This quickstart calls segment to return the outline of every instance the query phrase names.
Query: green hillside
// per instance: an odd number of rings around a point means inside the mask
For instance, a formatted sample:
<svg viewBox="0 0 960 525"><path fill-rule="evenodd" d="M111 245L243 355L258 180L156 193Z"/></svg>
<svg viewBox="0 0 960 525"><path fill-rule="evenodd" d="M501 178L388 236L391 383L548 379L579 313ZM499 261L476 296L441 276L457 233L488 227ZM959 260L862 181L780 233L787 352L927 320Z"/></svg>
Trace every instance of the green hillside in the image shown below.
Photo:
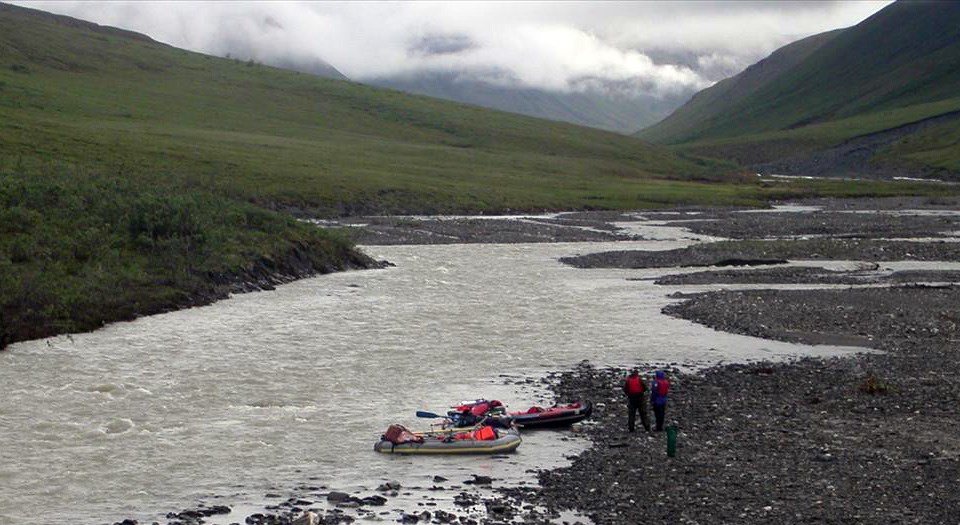
<svg viewBox="0 0 960 525"><path fill-rule="evenodd" d="M695 139L701 133L708 133L709 125L729 120L728 112L734 104L742 103L762 89L777 81L786 72L805 60L815 51L838 35L843 30L836 30L803 39L782 47L763 60L750 66L740 74L720 81L714 85L698 93L666 119L652 126L637 132L636 136L656 143L672 143Z"/></svg>
<svg viewBox="0 0 960 525"><path fill-rule="evenodd" d="M642 186L629 183L652 178L719 178L718 165L701 165L628 137L394 92L361 85L182 51L125 33L63 23L63 19L5 6L0 17L0 138L6 163L56 160L67 164L155 173L250 201L299 208L318 215L369 212L496 210L523 208L642 205Z"/></svg>
<svg viewBox="0 0 960 525"><path fill-rule="evenodd" d="M677 99L663 99L652 96L631 96L590 92L561 93L541 89L510 86L499 86L455 72L422 72L405 75L366 80L368 84L495 109L552 120L572 123L622 133L631 133L637 129L638 122L647 123L655 122L665 116L683 100Z"/></svg>
<svg viewBox="0 0 960 525"><path fill-rule="evenodd" d="M785 47L739 75L703 91L667 119L636 134L641 138L742 161L767 162L786 156L826 149L853 138L906 125L960 110L960 66L960 2L901 1L892 4L856 26L812 37ZM941 154L928 158L937 164L926 164L923 154L901 159L893 153L903 148L882 146L885 150L876 156L877 162L903 162L932 170L954 164L960 157L960 149L947 160Z"/></svg>
<svg viewBox="0 0 960 525"><path fill-rule="evenodd" d="M319 230L292 217L379 213L487 212L524 209L635 208L675 204L759 204L769 198L810 195L848 195L932 192L929 188L911 185L827 183L766 185L730 175L733 165L690 157L617 134L472 107L176 49L137 34L0 3L0 346L29 338L95 328L104 323L209 302L236 290L253 289L315 273L375 265L341 233Z"/></svg>
<svg viewBox="0 0 960 525"><path fill-rule="evenodd" d="M325 216L353 213L468 211L534 207L624 206L665 200L688 194L710 199L709 186L647 178L717 177L716 170L621 136L481 110L233 60L220 59L175 49L134 33L0 3L0 348L14 341L98 327L104 323L215 300L231 290L253 288L312 273L369 265L373 262L355 251L346 237L292 220L288 213ZM725 198L742 199L730 190Z"/></svg>

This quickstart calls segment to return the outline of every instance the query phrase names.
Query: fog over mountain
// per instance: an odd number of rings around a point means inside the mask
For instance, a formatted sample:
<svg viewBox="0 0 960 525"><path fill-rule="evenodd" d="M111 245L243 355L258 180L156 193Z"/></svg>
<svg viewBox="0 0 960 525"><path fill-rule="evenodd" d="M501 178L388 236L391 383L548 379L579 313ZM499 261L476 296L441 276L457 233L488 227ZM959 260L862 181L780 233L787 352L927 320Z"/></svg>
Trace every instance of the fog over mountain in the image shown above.
<svg viewBox="0 0 960 525"><path fill-rule="evenodd" d="M686 100L694 93L736 73L786 43L811 34L855 24L888 4L889 0L872 1L778 2L733 1L719 2L133 2L44 1L15 3L140 32L175 46L221 56L232 56L334 77L341 73L352 80L622 131L634 131L657 120ZM623 111L619 119L602 115ZM537 111L521 109L517 106L537 107ZM630 108L632 99L642 109ZM629 124L635 117L646 121Z"/></svg>

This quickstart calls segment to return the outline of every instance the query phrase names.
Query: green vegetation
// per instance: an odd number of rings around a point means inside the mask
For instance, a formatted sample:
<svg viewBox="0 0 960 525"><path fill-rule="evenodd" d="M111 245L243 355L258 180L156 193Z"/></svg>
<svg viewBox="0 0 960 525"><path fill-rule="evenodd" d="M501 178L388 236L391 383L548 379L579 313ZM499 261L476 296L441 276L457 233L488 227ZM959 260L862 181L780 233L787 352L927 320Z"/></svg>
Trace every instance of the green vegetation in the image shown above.
<svg viewBox="0 0 960 525"><path fill-rule="evenodd" d="M694 141L701 134L705 134L709 126L726 123L731 119L730 108L738 104L749 105L751 97L764 88L777 81L782 75L804 61L815 51L838 35L843 30L836 30L799 40L782 47L763 60L750 66L738 75L720 81L714 85L697 93L685 104L664 120L636 133L638 137L654 142L667 144Z"/></svg>
<svg viewBox="0 0 960 525"><path fill-rule="evenodd" d="M176 192L162 183L150 184L125 174L80 173L58 166L28 175L7 171L0 174L0 347L14 341L99 327L103 323L205 302L225 295L229 283L246 278L254 280L266 271L328 271L364 265L365 259L342 237L252 205L240 203L202 191Z"/></svg>
<svg viewBox="0 0 960 525"><path fill-rule="evenodd" d="M90 329L110 321L206 302L224 295L231 285L283 274L288 277L371 264L335 232L325 232L291 219L291 215L332 216L365 213L489 212L524 209L639 208L679 204L761 205L766 199L821 195L840 196L933 193L939 188L907 184L822 182L765 183L738 174L733 165L682 155L620 135L492 111L173 49L140 35L0 3L0 344L57 333Z"/></svg>
<svg viewBox="0 0 960 525"><path fill-rule="evenodd" d="M913 162L926 166L931 166L960 173L960 155L958 151L960 143L960 118L952 121L914 134L893 145L881 154L880 159L889 162Z"/></svg>
<svg viewBox="0 0 960 525"><path fill-rule="evenodd" d="M701 92L667 119L636 134L643 139L678 145L684 150L753 164L829 148L849 139L960 111L960 70L956 66L956 57L960 55L960 4L944 2L900 2L890 5L855 27L822 34L790 44L738 75ZM960 148L955 135L949 132L954 124L924 132L928 137L907 140L911 145L896 144L881 149L874 161L879 163L906 164L947 169L960 163ZM954 137L949 144L943 135Z"/></svg>
<svg viewBox="0 0 960 525"><path fill-rule="evenodd" d="M758 133L727 138L704 140L678 145L676 149L704 156L735 160L744 164L766 162L780 158L826 149L853 138L880 132L943 115L960 111L960 97L872 113L791 129ZM955 130L959 120L952 120L929 128L923 132L910 134L903 139L882 149L876 159L881 162L896 163L916 162L922 165L950 169L960 163L960 150ZM928 151L940 151L940 157L928 157L924 155ZM911 161L911 155L917 156Z"/></svg>
<svg viewBox="0 0 960 525"><path fill-rule="evenodd" d="M190 53L108 32L71 27L9 7L0 21L0 123L3 163L53 159L90 168L136 167L139 172L163 174L174 183L201 187L240 199L278 207L295 207L316 215L411 211L443 212L624 205L643 191L599 192L600 200L592 185L629 189L645 179L720 180L730 166L694 162L616 134L534 119L277 69ZM614 192L618 202L604 202Z"/></svg>
<svg viewBox="0 0 960 525"><path fill-rule="evenodd" d="M637 130L640 123L652 123L664 117L678 102L651 97L631 97L578 92L564 93L538 89L496 86L479 80L467 80L457 73L433 72L400 77L391 77L376 79L367 82L377 86L495 109L541 118L572 123L622 133L631 133Z"/></svg>

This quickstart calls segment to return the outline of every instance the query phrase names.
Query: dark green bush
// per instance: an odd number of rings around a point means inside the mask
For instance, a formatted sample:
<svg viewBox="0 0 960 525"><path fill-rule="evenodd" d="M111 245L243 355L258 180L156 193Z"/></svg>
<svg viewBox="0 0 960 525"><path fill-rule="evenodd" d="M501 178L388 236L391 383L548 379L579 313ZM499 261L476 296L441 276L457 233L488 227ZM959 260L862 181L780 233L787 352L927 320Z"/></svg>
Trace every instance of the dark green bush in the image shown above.
<svg viewBox="0 0 960 525"><path fill-rule="evenodd" d="M0 172L0 347L14 341L98 327L104 323L154 313L209 300L222 294L223 276L242 275L260 261L280 259L295 252L305 252L317 270L343 267L343 261L353 255L351 245L343 238L268 210L213 194L125 174L84 174L68 169L41 170Z"/></svg>

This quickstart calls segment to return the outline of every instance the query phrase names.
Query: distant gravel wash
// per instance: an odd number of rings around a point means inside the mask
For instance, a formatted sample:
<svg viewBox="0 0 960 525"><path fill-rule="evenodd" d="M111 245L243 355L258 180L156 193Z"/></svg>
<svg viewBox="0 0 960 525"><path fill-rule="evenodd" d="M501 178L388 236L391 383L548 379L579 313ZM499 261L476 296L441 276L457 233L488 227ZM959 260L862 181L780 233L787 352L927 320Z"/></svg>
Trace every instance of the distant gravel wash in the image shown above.
<svg viewBox="0 0 960 525"><path fill-rule="evenodd" d="M840 211L830 210L812 213L796 213L792 215L768 213L732 213L699 220L674 222L698 234L720 236L740 239L780 237L829 236L849 238L938 237L960 230L960 215L948 216L931 216L899 215L887 213Z"/></svg>
<svg viewBox="0 0 960 525"><path fill-rule="evenodd" d="M431 217L414 218L400 217L365 217L346 220L338 224L348 225L351 238L359 245L485 243L595 242L623 240L634 240L633 236L619 232L610 224L598 218L565 218L529 217L518 219L494 218L453 218Z"/></svg>
<svg viewBox="0 0 960 525"><path fill-rule="evenodd" d="M874 266L869 269L849 271L837 271L819 267L781 267L752 270L724 270L666 275L655 280L655 284L666 285L733 284L847 284L851 285L929 282L960 282L960 271L920 270L888 272L879 271L879 266Z"/></svg>
<svg viewBox="0 0 960 525"><path fill-rule="evenodd" d="M902 337L927 338L956 337L960 326L960 287L953 285L939 287L910 285L898 287L831 290L759 290L715 292L686 296L689 300L664 307L664 313L692 320L716 329L775 340L820 344L835 338L852 336L878 342Z"/></svg>
<svg viewBox="0 0 960 525"><path fill-rule="evenodd" d="M760 240L728 241L699 245L661 252L619 251L598 253L562 258L562 262L578 268L617 268L638 269L642 268L778 264L791 260L808 260L812 259L885 261L908 260L933 261L960 261L960 243L920 243L904 241L888 241L832 239L765 241Z"/></svg>

